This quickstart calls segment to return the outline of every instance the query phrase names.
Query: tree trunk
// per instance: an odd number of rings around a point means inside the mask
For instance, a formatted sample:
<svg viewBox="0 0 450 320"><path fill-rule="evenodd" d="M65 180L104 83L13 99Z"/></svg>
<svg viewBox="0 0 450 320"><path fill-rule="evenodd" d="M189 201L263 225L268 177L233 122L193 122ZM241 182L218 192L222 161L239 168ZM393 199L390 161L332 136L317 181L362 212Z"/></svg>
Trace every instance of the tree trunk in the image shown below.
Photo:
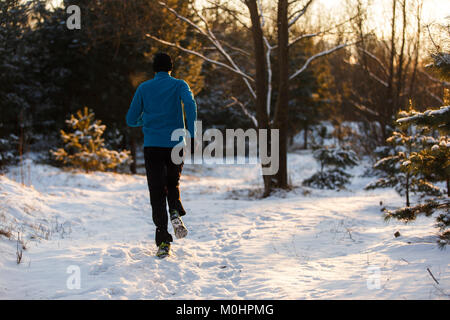
<svg viewBox="0 0 450 320"><path fill-rule="evenodd" d="M394 77L395 71L394 66L395 62L396 48L395 43L396 45L396 8L397 0L392 0L392 9L391 32L390 51L389 64L388 85L386 89L387 91L387 100L384 106L382 115L384 124L383 125L384 127L391 124L390 122L395 109L394 92ZM382 136L385 136L384 132Z"/></svg>
<svg viewBox="0 0 450 320"><path fill-rule="evenodd" d="M259 14L258 5L256 0L245 0L245 3L249 11L252 25L251 26L252 35L254 48L255 70L256 100L255 98L256 112L256 118L258 122L258 129L267 129L270 131L269 117L266 110L267 96L268 87L267 86L267 68L265 58L265 50L262 26L261 25L261 19ZM271 192L273 187L272 184L272 176L263 175L264 185L264 196L268 196ZM268 133L268 146L267 150L270 150L270 132Z"/></svg>
<svg viewBox="0 0 450 320"><path fill-rule="evenodd" d="M133 160L131 164L130 165L130 170L132 174L136 174L137 172L137 167L136 160L137 162L136 153L136 148L137 150L136 143L136 139L135 134L133 129L130 130L130 152Z"/></svg>
<svg viewBox="0 0 450 320"><path fill-rule="evenodd" d="M279 90L275 112L275 126L279 131L279 170L275 177L277 188L288 188L287 173L287 120L289 96L289 76L288 72L289 68L289 50L288 43L289 39L288 20L288 0L278 0L278 16L277 20L278 36L278 86Z"/></svg>
<svg viewBox="0 0 450 320"><path fill-rule="evenodd" d="M305 149L305 151L308 147L308 131L309 127L307 122L304 127L304 138L303 136L304 140L303 149Z"/></svg>
<svg viewBox="0 0 450 320"><path fill-rule="evenodd" d="M398 58L397 69L397 75L396 73L397 78L396 93L394 101L394 113L397 113L400 109L404 107L403 102L402 91L404 84L404 78L403 74L404 70L404 53L406 38L406 28L407 24L406 17L406 4L407 0L403 0L402 7L403 26L402 27L402 39Z"/></svg>
<svg viewBox="0 0 450 320"><path fill-rule="evenodd" d="M448 177L446 181L447 187L447 196L449 196L450 198L450 178Z"/></svg>
<svg viewBox="0 0 450 320"><path fill-rule="evenodd" d="M406 206L409 207L410 207L409 189L410 185L409 180L410 176L408 172L406 175L406 193L405 191L406 197Z"/></svg>
<svg viewBox="0 0 450 320"><path fill-rule="evenodd" d="M387 124L385 120L379 122L381 128L382 140L382 144L385 145L386 143L387 138L389 137L387 131Z"/></svg>
<svg viewBox="0 0 450 320"><path fill-rule="evenodd" d="M416 16L417 22L417 38L414 50L415 52L413 68L412 75L410 81L409 92L409 96L411 96L414 89L415 82L417 73L418 61L420 49L420 45L421 25L421 13L422 5L420 2L417 7L417 12Z"/></svg>

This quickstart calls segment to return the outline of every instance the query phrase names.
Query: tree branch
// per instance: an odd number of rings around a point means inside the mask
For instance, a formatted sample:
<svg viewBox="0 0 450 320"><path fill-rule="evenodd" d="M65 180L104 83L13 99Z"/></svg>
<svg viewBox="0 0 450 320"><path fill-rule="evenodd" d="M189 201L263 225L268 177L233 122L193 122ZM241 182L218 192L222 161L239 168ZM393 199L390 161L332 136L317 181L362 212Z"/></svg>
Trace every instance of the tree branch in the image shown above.
<svg viewBox="0 0 450 320"><path fill-rule="evenodd" d="M152 35L148 34L146 34L147 37L152 39L165 45L171 46L190 54L197 56L202 59L210 63L220 66L241 76L253 82L254 82L254 79L250 76L235 69L226 64L219 61L208 58L200 53L197 52L183 47L177 44L160 39Z"/></svg>
<svg viewBox="0 0 450 320"><path fill-rule="evenodd" d="M385 74L388 74L387 69L386 67L380 59L376 56L370 52L365 49L361 47L357 47L358 51L359 50L371 58L378 63L378 64L382 69Z"/></svg>
<svg viewBox="0 0 450 320"><path fill-rule="evenodd" d="M207 2L216 7L226 12L231 15L234 19L242 25L245 29L250 30L250 27L239 18L238 15L240 12L231 9L215 2L211 0L206 0Z"/></svg>
<svg viewBox="0 0 450 320"><path fill-rule="evenodd" d="M219 41L209 27L207 21L200 13L199 18L205 23L206 31L201 28L196 24L189 19L181 15L175 10L162 1L157 2L162 6L168 10L173 14L179 19L187 23L197 30L209 40L217 49L228 62L232 67L228 66L228 69L234 69L234 72L240 75L245 83L251 94L253 98L257 98L255 92L249 82L249 81L254 79L243 72L237 65L231 57L224 49ZM182 50L178 45L174 45L179 47ZM222 63L223 66L226 65ZM194 9L198 13L198 12Z"/></svg>
<svg viewBox="0 0 450 320"><path fill-rule="evenodd" d="M381 84L385 87L387 88L389 87L388 83L377 76L371 72L372 71L367 70L368 75L375 80Z"/></svg>
<svg viewBox="0 0 450 320"><path fill-rule="evenodd" d="M293 39L289 44L290 47L302 39L314 37L320 35L325 34L331 31L332 30L337 28L353 20L358 16L356 15L352 17L333 26L327 29L308 34L301 35Z"/></svg>
<svg viewBox="0 0 450 320"><path fill-rule="evenodd" d="M248 105L248 101L244 104L238 100L238 99L233 96L230 98L234 101L224 107L230 107L237 104L238 105L240 106L246 116L250 118L256 128L258 128L258 122L256 118L248 111L246 107Z"/></svg>
<svg viewBox="0 0 450 320"><path fill-rule="evenodd" d="M425 88L425 92L437 101L442 105L444 104L444 101L439 97L433 93L427 88Z"/></svg>
<svg viewBox="0 0 450 320"><path fill-rule="evenodd" d="M268 39L264 36L263 38L266 46L267 46L266 56L267 70L268 76L267 83L268 81L267 99L266 104L267 102L266 112L267 110L267 114L270 118L271 103L272 87L272 77L271 56L271 52L274 47L270 45Z"/></svg>
<svg viewBox="0 0 450 320"><path fill-rule="evenodd" d="M380 116L379 113L359 103L352 100L353 99L348 99L349 102L359 110L365 113L369 114L373 116L378 117Z"/></svg>
<svg viewBox="0 0 450 320"><path fill-rule="evenodd" d="M297 37L292 40L288 45L289 47L292 46L299 41L306 38L311 38L319 35L323 32L314 32L316 33L305 34Z"/></svg>
<svg viewBox="0 0 450 320"><path fill-rule="evenodd" d="M432 81L440 84L444 86L450 86L450 82L444 81L436 78L432 76L426 72L422 70L419 69L419 73L420 72L426 76L426 77Z"/></svg>
<svg viewBox="0 0 450 320"><path fill-rule="evenodd" d="M288 23L288 28L295 24L298 19L305 14L308 8L312 3L315 0L309 0L304 6L303 8L298 10L292 14L288 17L288 20L290 20Z"/></svg>
<svg viewBox="0 0 450 320"><path fill-rule="evenodd" d="M346 47L355 44L353 43L344 43L346 44L341 44L328 50L323 51L314 55L307 59L307 60L302 67L289 77L289 80L291 80L297 76L305 70L309 65L312 61L320 57L328 55L334 52Z"/></svg>

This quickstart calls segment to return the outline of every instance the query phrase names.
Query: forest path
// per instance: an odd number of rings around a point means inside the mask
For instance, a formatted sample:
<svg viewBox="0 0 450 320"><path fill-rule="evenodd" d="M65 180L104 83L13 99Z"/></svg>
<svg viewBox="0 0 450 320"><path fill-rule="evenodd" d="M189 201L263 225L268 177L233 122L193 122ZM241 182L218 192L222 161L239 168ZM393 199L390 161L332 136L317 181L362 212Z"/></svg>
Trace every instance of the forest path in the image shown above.
<svg viewBox="0 0 450 320"><path fill-rule="evenodd" d="M155 258L154 231L145 176L133 176L104 173L76 174L52 169L38 170L33 179L33 185L47 211L58 217L52 224L52 233L48 241L30 242L20 265L16 264L12 252L1 265L0 298L41 299L308 299L445 298L450 286L450 256L439 250L430 234L432 219L423 219L412 225L405 225L395 222L384 224L379 209L380 200L400 205L402 200L392 191L360 191L365 179L355 177L351 190L341 192L329 191L302 195L302 189L258 200L244 195L258 186L258 166L243 166L187 167L181 184L183 202L188 214L183 218L189 230L187 238L174 241L172 257L162 260ZM301 164L304 171L311 171L310 158L300 155L290 155L290 164L293 169ZM75 269L80 271L80 289L71 289L67 283ZM426 269L431 268L441 286L436 288ZM403 236L394 240L392 234L399 229ZM305 176L307 172L296 172L292 176Z"/></svg>

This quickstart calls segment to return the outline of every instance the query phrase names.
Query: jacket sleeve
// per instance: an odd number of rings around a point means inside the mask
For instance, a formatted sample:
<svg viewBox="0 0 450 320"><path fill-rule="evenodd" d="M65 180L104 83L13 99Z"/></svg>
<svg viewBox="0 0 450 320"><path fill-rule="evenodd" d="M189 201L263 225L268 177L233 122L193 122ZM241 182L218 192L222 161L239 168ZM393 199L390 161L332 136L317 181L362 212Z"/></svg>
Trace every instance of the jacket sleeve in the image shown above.
<svg viewBox="0 0 450 320"><path fill-rule="evenodd" d="M133 127L138 127L143 126L143 102L142 95L140 91L140 90L139 86L133 98L129 109L126 116L126 121L128 126Z"/></svg>
<svg viewBox="0 0 450 320"><path fill-rule="evenodd" d="M197 119L197 106L192 93L188 84L183 80L181 80L180 97L184 105L184 111L186 116L187 128L190 134L191 138L195 137L195 133L196 129L195 126L195 122Z"/></svg>

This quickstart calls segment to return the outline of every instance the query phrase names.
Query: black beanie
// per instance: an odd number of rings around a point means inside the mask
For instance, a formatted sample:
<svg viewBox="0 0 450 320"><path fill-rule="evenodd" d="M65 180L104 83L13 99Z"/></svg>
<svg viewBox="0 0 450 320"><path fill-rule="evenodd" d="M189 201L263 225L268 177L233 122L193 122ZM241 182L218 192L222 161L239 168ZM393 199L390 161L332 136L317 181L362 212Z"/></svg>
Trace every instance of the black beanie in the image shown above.
<svg viewBox="0 0 450 320"><path fill-rule="evenodd" d="M154 56L153 63L153 69L155 73L162 71L167 72L171 71L173 67L172 61L170 56L165 53L158 53Z"/></svg>

